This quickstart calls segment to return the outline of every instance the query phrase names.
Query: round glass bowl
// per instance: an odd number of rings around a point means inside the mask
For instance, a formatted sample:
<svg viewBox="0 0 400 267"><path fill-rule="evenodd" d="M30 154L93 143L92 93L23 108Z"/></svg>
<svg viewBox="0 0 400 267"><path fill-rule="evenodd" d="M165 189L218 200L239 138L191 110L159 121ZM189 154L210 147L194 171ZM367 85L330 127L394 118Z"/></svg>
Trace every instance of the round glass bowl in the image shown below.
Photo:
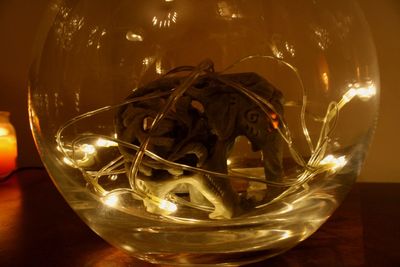
<svg viewBox="0 0 400 267"><path fill-rule="evenodd" d="M360 171L376 123L379 95L379 77L374 48L368 28L357 4L350 0L327 1L301 0L266 1L124 0L72 0L54 2L48 9L38 43L37 57L31 69L29 97L29 106L32 129L42 159L55 184L75 212L99 235L113 245L135 256L152 262L183 265L212 264L236 265L267 258L287 250L306 238L328 219L350 189Z"/></svg>

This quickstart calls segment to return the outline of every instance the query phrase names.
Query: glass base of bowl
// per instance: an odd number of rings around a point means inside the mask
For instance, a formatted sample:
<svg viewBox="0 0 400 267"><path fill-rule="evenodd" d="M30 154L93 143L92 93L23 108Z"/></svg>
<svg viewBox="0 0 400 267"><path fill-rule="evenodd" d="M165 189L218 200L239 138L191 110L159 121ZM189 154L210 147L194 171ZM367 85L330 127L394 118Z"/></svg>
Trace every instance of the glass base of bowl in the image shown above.
<svg viewBox="0 0 400 267"><path fill-rule="evenodd" d="M63 195L90 228L100 236L114 246L137 258L151 263L180 266L237 266L263 260L285 252L310 236L327 220L346 195L354 181L352 174L345 174L321 179L316 179L308 184L307 188L300 188L292 194L260 211L261 215L222 221L214 220L185 222L185 223L172 221L165 218L157 220L151 217L137 216L142 213L133 214L108 206L101 202L93 194L88 194L86 189L72 190L77 187L70 183L71 189L65 180L59 181L66 190Z"/></svg>
<svg viewBox="0 0 400 267"><path fill-rule="evenodd" d="M284 252L290 248L285 248L283 249L272 249L255 251L251 251L231 253L161 253L163 254L152 253L134 254L134 256L142 260L156 264L163 264L175 266L239 266L252 263L258 262L275 256Z"/></svg>

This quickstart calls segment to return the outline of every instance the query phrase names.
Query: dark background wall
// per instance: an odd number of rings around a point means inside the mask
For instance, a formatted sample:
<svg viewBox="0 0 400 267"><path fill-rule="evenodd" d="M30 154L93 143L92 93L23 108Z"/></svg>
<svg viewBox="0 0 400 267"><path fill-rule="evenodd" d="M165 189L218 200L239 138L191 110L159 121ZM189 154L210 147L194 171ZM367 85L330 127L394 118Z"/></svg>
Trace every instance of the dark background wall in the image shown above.
<svg viewBox="0 0 400 267"><path fill-rule="evenodd" d="M0 110L11 111L11 120L17 131L17 136L19 153L18 160L19 166L28 166L32 165L36 166L41 164L38 154L34 145L28 121L27 102L27 80L29 65L32 59L31 49L35 38L37 28L44 10L49 0L0 0Z"/></svg>
<svg viewBox="0 0 400 267"><path fill-rule="evenodd" d="M399 85L400 77L399 65L400 61L400 0L359 0L360 4L370 25L376 44L381 74L381 111L375 138L361 176L359 180L379 182L384 181L400 182L400 166L398 152L400 148L400 126L399 122L400 110L400 89ZM48 0L0 0L0 110L6 110L12 112L12 121L17 130L19 151L19 165L24 166L41 164L33 142L29 126L27 110L27 77L32 54L31 52L39 22Z"/></svg>

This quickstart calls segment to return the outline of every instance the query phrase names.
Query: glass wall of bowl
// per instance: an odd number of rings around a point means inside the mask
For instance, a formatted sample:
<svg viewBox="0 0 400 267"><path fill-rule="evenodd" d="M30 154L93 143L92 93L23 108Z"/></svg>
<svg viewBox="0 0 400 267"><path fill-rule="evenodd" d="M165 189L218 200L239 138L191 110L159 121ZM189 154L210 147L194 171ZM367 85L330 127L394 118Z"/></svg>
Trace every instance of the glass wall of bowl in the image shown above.
<svg viewBox="0 0 400 267"><path fill-rule="evenodd" d="M367 24L357 3L349 0L326 1L320 0L250 0L145 0L59 0L49 5L38 39L36 56L30 72L29 103L31 126L40 155L53 181L68 203L90 228L111 244L137 257L151 262L183 265L210 264L236 265L259 260L284 252L308 237L324 223L339 205L358 176L374 131L379 101L379 76L374 46Z"/></svg>

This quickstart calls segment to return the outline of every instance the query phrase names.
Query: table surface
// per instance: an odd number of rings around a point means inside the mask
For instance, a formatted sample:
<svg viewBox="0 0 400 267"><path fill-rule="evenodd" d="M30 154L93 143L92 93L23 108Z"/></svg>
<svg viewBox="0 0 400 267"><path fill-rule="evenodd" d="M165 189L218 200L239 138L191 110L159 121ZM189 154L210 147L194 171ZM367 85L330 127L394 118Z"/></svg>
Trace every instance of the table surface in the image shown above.
<svg viewBox="0 0 400 267"><path fill-rule="evenodd" d="M129 266L138 267L150 267L155 265L137 260L112 247L89 229L70 208L57 191L45 171L26 171L15 175L12 179L0 185L0 266L72 266L121 267ZM247 265L247 267L270 266L323 266L327 267L352 266L400 266L400 184L356 183L344 202L328 221L312 236L291 250L279 256L258 263Z"/></svg>

